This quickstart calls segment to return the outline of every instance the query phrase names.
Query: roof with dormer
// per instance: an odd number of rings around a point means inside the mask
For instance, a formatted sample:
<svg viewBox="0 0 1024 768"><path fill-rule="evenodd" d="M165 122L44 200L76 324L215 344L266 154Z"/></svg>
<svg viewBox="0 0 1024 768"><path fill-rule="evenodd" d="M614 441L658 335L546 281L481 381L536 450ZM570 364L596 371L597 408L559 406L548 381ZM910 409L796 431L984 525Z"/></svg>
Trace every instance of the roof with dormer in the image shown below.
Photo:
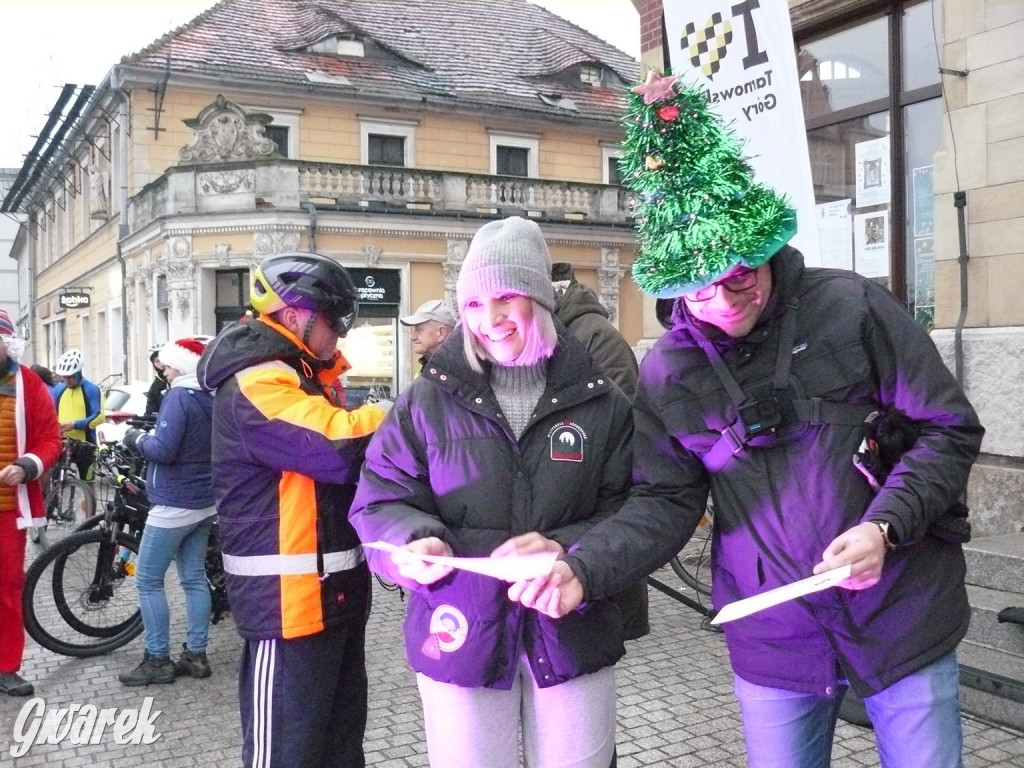
<svg viewBox="0 0 1024 768"><path fill-rule="evenodd" d="M639 64L627 54L546 9L522 0L223 0L188 23L172 31L120 63L132 67L170 72L287 86L314 87L357 98L471 108L493 108L618 122L625 109L625 86L638 78ZM333 36L363 43L363 56L312 52L312 47ZM614 74L598 87L582 82L573 68L596 65ZM556 105L570 101L574 111Z"/></svg>

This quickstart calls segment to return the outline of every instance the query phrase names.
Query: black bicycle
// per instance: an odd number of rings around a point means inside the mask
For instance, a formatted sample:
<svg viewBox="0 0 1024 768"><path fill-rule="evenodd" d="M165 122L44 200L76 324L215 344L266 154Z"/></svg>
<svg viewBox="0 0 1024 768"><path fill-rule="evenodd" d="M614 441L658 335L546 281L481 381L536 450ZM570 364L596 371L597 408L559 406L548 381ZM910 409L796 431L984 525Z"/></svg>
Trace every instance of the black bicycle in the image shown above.
<svg viewBox="0 0 1024 768"><path fill-rule="evenodd" d="M129 643L144 630L133 580L139 546L150 504L146 495L141 464L135 455L121 446L112 445L102 452L99 467L115 489L104 513L83 522L75 532L40 555L28 568L23 596L23 612L26 631L42 647L59 654L75 657L92 657L108 653ZM213 601L212 623L217 623L228 611L224 573L215 524L206 557L207 580Z"/></svg>
<svg viewBox="0 0 1024 768"><path fill-rule="evenodd" d="M684 583L700 595L707 597L711 595L711 552L714 517L714 508L710 498L705 513L691 538L679 553L670 560L670 567Z"/></svg>
<svg viewBox="0 0 1024 768"><path fill-rule="evenodd" d="M44 505L47 521L46 526L28 528L31 541L47 546L49 538L48 531L70 530L95 514L95 499L92 488L78 476L76 460L83 456L92 456L96 449L92 444L65 436L58 462L51 468L44 493Z"/></svg>

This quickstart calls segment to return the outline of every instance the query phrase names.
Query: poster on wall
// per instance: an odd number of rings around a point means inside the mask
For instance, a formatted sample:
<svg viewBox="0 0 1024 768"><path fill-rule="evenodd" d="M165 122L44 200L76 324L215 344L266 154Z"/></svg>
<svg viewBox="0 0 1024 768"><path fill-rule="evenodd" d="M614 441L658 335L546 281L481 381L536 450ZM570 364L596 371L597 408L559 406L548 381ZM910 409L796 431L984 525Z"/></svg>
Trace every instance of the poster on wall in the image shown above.
<svg viewBox="0 0 1024 768"><path fill-rule="evenodd" d="M822 267L853 270L852 209L852 200L848 198L840 200L816 205L816 220Z"/></svg>
<svg viewBox="0 0 1024 768"><path fill-rule="evenodd" d="M856 206L860 208L879 205L888 205L890 201L890 181L889 138L885 137L855 144L856 198Z"/></svg>
<svg viewBox="0 0 1024 768"><path fill-rule="evenodd" d="M913 234L915 238L928 237L934 235L934 203L933 180L933 165L912 169Z"/></svg>
<svg viewBox="0 0 1024 768"><path fill-rule="evenodd" d="M932 237L914 238L914 272L915 276L913 302L915 318L919 324L929 329L934 326L934 303L935 299L934 282L934 241Z"/></svg>
<svg viewBox="0 0 1024 768"><path fill-rule="evenodd" d="M885 277L889 275L889 223L887 210L873 213L858 214L854 216L855 271L868 278Z"/></svg>
<svg viewBox="0 0 1024 768"><path fill-rule="evenodd" d="M802 252L809 267L819 265L818 240L814 223L815 201L789 8L783 2L739 3L729 0L665 0L662 4L672 72L685 84L705 89L713 110L729 124L743 141L743 153L754 170L755 178L787 197L797 214L797 232L789 244Z"/></svg>
<svg viewBox="0 0 1024 768"><path fill-rule="evenodd" d="M914 254L915 286L914 301L917 306L934 306L934 241L932 237L914 239Z"/></svg>

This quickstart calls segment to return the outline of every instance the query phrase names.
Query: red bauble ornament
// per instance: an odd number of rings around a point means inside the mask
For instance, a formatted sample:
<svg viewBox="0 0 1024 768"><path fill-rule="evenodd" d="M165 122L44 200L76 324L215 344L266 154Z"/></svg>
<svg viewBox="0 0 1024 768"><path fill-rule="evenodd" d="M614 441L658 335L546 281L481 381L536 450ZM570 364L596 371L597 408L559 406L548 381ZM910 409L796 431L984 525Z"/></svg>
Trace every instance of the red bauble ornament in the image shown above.
<svg viewBox="0 0 1024 768"><path fill-rule="evenodd" d="M679 115L679 108L675 105L667 105L657 110L657 114L660 119L666 122L673 122Z"/></svg>

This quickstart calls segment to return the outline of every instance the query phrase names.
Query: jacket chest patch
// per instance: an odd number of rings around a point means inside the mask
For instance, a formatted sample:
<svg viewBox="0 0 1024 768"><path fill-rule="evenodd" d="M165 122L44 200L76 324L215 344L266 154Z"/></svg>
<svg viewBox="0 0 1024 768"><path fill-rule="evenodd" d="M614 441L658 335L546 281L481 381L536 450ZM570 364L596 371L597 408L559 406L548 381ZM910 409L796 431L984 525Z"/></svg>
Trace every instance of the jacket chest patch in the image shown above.
<svg viewBox="0 0 1024 768"><path fill-rule="evenodd" d="M563 421L553 427L549 432L548 436L550 448L550 458L554 461L582 462L583 458L586 435L582 427L572 422Z"/></svg>
<svg viewBox="0 0 1024 768"><path fill-rule="evenodd" d="M421 650L424 655L435 660L440 659L441 654L456 651L464 645L468 631L468 623L463 613L453 606L443 604L434 609L430 619L429 629L430 633L423 644Z"/></svg>

